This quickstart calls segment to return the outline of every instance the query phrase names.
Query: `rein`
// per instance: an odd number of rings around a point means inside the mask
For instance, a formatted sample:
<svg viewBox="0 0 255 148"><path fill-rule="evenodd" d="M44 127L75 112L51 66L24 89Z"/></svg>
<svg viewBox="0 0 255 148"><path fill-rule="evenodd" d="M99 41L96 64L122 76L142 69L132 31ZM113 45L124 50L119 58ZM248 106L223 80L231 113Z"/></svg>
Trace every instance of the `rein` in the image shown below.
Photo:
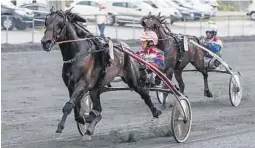
<svg viewBox="0 0 255 148"><path fill-rule="evenodd" d="M72 40L59 41L55 43L60 44L66 43L75 42L87 40L98 38L101 38L99 37L93 37L89 38L84 38ZM160 40L167 40L172 38L173 37L169 37L162 39L157 39ZM140 40L139 38L138 40Z"/></svg>
<svg viewBox="0 0 255 148"><path fill-rule="evenodd" d="M99 37L93 37L89 38L84 38L72 40L59 41L55 43L59 44L67 43L74 42L81 41L93 39L97 38L101 38Z"/></svg>

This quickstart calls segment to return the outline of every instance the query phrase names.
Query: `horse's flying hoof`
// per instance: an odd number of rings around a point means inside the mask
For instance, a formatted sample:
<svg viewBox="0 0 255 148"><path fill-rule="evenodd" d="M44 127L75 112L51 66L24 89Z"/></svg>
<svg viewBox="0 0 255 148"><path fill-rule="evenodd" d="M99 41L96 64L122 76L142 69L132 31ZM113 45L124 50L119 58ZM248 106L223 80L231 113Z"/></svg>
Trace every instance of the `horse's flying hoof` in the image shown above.
<svg viewBox="0 0 255 148"><path fill-rule="evenodd" d="M60 124L58 124L58 129L57 127L56 133L62 133L62 131L64 128L64 126Z"/></svg>
<svg viewBox="0 0 255 148"><path fill-rule="evenodd" d="M153 114L154 119L155 118L158 118L162 113L160 110L156 110Z"/></svg>

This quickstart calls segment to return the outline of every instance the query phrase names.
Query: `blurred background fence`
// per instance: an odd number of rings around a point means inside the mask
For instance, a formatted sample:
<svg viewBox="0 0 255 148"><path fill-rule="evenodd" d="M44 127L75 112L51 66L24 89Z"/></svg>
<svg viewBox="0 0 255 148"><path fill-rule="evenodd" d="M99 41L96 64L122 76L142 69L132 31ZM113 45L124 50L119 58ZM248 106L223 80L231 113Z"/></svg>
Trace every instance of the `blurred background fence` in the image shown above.
<svg viewBox="0 0 255 148"><path fill-rule="evenodd" d="M39 43L42 37L45 30L44 25L44 19L34 19L23 21L18 26L14 27L14 21L13 23L14 16L8 15L9 16L2 15L2 20L6 18L5 25L8 25L7 29L2 27L1 36L1 43L10 43L14 44L32 42ZM216 23L218 27L218 36L222 37L231 36L244 36L255 35L255 21L251 21L249 16L242 15L224 15L210 18L210 20ZM117 18L120 16L115 16L115 23L112 23L112 25L106 25L105 30L105 36L108 37L126 40L127 39L139 39L141 33L142 33L143 29L139 21L140 18L133 21L125 24L123 23L119 23ZM205 31L204 31L207 24L208 24L208 20L204 19L195 20L189 21L184 20L175 22L172 24L168 23L169 28L174 32L198 36L204 35ZM96 35L100 35L98 27L95 21L92 19L85 24L81 24L85 27L90 31ZM94 15L92 16L84 16L87 17L97 17ZM169 19L170 22L170 18L166 18Z"/></svg>

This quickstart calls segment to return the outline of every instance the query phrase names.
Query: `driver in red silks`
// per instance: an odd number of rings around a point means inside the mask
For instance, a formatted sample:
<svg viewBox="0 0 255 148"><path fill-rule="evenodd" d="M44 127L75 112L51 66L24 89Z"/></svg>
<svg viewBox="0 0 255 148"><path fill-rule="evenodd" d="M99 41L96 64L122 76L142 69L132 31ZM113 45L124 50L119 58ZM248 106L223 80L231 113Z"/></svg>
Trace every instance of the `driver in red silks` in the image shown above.
<svg viewBox="0 0 255 148"><path fill-rule="evenodd" d="M163 71L164 65L164 52L158 49L156 46L158 42L158 38L156 33L152 31L147 31L142 33L140 40L141 38L142 44L142 50L137 52L138 55L146 61L154 66L160 70ZM159 85L161 82L160 78L154 73L153 72L152 84L155 85ZM141 76L143 79L143 81L146 81L147 77L147 75L144 69L142 69L141 71L140 69L141 75Z"/></svg>

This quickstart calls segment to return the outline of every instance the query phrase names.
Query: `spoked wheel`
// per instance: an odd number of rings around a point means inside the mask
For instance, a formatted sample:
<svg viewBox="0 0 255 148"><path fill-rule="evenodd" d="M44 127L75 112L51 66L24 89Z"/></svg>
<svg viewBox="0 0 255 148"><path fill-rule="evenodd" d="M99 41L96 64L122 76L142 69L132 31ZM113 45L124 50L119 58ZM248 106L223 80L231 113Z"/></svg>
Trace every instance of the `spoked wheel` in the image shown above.
<svg viewBox="0 0 255 148"><path fill-rule="evenodd" d="M238 106L240 104L242 97L242 85L240 72L235 73L237 74L231 75L229 83L229 93L230 101L233 106Z"/></svg>
<svg viewBox="0 0 255 148"><path fill-rule="evenodd" d="M183 97L181 97L180 99L181 107L180 104L177 102L176 102L173 108L171 120L171 126L173 134L175 140L179 143L185 142L189 135L191 129L192 119L191 107L189 102L187 98ZM185 115L184 113L185 111Z"/></svg>
<svg viewBox="0 0 255 148"><path fill-rule="evenodd" d="M81 105L80 111L80 115L85 118L85 117L89 116L90 111L92 110L93 104L91 99L89 95L87 93L80 101L80 107ZM87 128L86 130L86 124L88 123L85 123L85 125L78 122L75 123L77 123L77 127L79 132L81 136L84 136L86 132Z"/></svg>

